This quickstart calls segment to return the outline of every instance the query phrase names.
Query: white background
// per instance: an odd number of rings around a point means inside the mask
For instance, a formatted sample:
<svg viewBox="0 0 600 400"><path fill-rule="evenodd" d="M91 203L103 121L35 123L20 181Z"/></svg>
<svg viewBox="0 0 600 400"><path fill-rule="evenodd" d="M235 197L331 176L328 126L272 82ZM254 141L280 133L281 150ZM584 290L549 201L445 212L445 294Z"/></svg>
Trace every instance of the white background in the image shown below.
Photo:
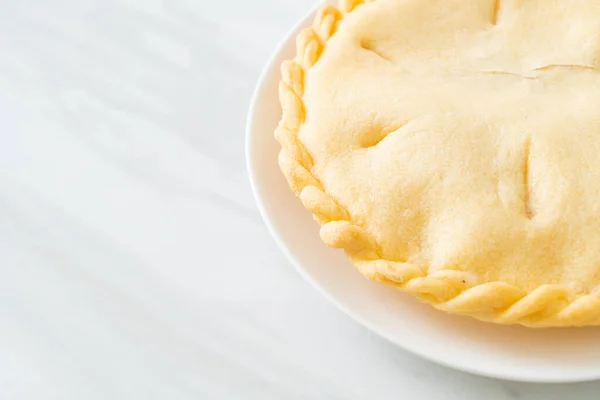
<svg viewBox="0 0 600 400"><path fill-rule="evenodd" d="M294 271L270 238L255 207L247 179L243 150L245 119L250 97L262 66L285 32L315 4L312 0L260 0L4 0L0 8L0 400L177 399L598 399L600 383L555 386L508 383L456 372L416 358L375 336L332 307Z"/></svg>

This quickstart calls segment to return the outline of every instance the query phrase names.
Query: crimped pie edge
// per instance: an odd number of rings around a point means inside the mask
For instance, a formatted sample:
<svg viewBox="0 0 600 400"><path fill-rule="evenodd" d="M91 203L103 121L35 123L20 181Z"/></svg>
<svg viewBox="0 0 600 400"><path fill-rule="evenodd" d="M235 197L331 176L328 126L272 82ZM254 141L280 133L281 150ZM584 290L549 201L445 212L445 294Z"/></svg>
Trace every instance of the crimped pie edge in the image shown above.
<svg viewBox="0 0 600 400"><path fill-rule="evenodd" d="M455 314L468 315L481 320L502 324L518 324L533 327L600 325L600 291L582 295L567 285L545 284L529 292L502 281L479 283L472 273L447 269L428 274L423 267L406 263L382 259L377 243L366 231L352 221L351 215L327 192L321 183L311 172L312 161L309 153L297 136L305 118L303 98L305 71L311 68L318 60L327 40L334 34L338 23L347 15L363 4L378 0L340 0L338 7L324 4L318 11L312 27L306 28L298 35L296 57L282 63L282 79L279 85L279 96L282 108L282 118L274 135L283 148L279 153L279 165L287 180L290 187L321 226L320 234L323 241L331 247L343 249L360 272L371 280L389 284L414 295L438 309Z"/></svg>

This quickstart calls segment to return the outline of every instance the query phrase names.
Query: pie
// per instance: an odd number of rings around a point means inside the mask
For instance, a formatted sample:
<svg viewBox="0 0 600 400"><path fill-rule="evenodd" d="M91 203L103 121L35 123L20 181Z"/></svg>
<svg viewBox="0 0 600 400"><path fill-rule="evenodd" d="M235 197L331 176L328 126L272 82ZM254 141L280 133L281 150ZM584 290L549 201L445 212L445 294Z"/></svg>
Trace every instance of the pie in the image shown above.
<svg viewBox="0 0 600 400"><path fill-rule="evenodd" d="M290 186L321 225L320 236L327 245L344 250L358 271L374 281L393 285L444 311L502 324L518 324L535 327L600 325L600 176L600 1L592 0L344 0L337 6L322 6L313 24L298 36L296 57L283 63L280 90L282 118L275 135L282 147L278 162Z"/></svg>

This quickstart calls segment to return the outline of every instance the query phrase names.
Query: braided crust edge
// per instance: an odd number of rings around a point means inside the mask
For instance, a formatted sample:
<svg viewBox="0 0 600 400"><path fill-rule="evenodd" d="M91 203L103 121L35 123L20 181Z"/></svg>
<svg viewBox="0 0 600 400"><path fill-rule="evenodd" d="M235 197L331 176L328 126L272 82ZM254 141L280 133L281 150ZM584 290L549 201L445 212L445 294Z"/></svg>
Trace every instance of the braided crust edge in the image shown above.
<svg viewBox="0 0 600 400"><path fill-rule="evenodd" d="M279 95L282 108L282 118L275 132L275 136L282 148L279 154L279 164L291 188L321 226L320 234L323 241L331 247L343 249L359 271L373 281L390 284L446 312L471 316L481 320L504 324L519 324L532 327L600 325L600 291L582 295L569 286L553 284L543 285L530 292L504 282L480 282L469 273L455 270L444 270L429 274L420 266L383 259L376 242L364 229L352 222L348 211L326 192L322 184L311 172L313 162L309 153L297 136L306 116L303 99L305 72L317 62L328 40L335 32L340 21L359 6L377 0L340 0L339 6L324 5L318 11L312 27L306 28L297 36L297 52L295 58L281 64L282 79L279 85Z"/></svg>

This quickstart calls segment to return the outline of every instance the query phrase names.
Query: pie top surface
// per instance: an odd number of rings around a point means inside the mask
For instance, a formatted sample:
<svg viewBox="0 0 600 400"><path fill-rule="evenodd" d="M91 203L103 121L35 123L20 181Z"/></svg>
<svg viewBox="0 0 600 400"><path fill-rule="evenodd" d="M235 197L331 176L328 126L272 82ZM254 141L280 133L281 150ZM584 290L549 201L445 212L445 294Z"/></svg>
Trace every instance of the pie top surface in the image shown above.
<svg viewBox="0 0 600 400"><path fill-rule="evenodd" d="M370 2L342 1L339 7L324 7L313 26L300 35L298 57L284 65L283 95L284 117L278 131L283 148L280 160L290 184L322 224L322 238L331 246L344 248L358 269L372 279L392 283L445 310L496 322L543 326L600 324L600 302L595 290L600 280L600 2L593 0L375 0Z"/></svg>

